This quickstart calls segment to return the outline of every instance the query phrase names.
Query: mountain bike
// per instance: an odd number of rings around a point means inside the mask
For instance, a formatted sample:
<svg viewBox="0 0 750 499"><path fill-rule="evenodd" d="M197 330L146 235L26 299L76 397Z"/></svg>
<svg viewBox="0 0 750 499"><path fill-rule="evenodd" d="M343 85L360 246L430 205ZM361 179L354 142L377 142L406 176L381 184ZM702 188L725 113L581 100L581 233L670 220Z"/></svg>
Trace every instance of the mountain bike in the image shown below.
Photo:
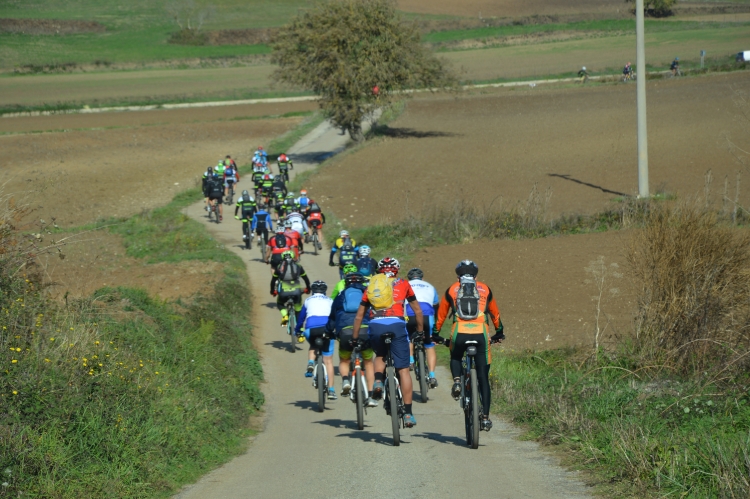
<svg viewBox="0 0 750 499"><path fill-rule="evenodd" d="M288 298L285 304L285 308L287 312L288 319L287 328L287 334L289 335L290 343L290 349L292 352L296 352L296 344L299 342L295 333L296 319L296 312L293 298Z"/></svg>
<svg viewBox="0 0 750 499"><path fill-rule="evenodd" d="M313 387L317 389L318 393L318 412L324 412L326 399L328 395L327 390L327 378L328 374L323 359L323 353L326 342L332 340L332 335L326 331L325 327L319 327L310 329L310 341L314 347L315 357L315 362L313 372Z"/></svg>
<svg viewBox="0 0 750 499"><path fill-rule="evenodd" d="M244 241L246 249L252 249L253 234L251 228L251 220L246 217L243 217L242 221L245 225L244 232Z"/></svg>
<svg viewBox="0 0 750 499"><path fill-rule="evenodd" d="M403 420L404 412L404 406L403 399L391 350L391 344L396 333L388 332L381 335L387 350L385 358L386 362L386 377L384 389L385 393L385 400L384 405L387 415L391 415L393 438L394 446L400 446L400 427Z"/></svg>
<svg viewBox="0 0 750 499"><path fill-rule="evenodd" d="M322 245L320 242L320 240L317 226L313 226L312 230L312 234L310 238L312 242L313 246L313 255L317 255L319 250L322 250Z"/></svg>
<svg viewBox="0 0 750 499"><path fill-rule="evenodd" d="M212 215L216 224L220 224L220 215L219 202L216 200L210 200L210 208L208 216L210 222Z"/></svg>
<svg viewBox="0 0 750 499"><path fill-rule="evenodd" d="M265 230L263 231L262 232L261 239L258 245L261 255L261 260L265 260L265 255L266 249L268 242L268 238L267 231Z"/></svg>
<svg viewBox="0 0 750 499"><path fill-rule="evenodd" d="M459 399L459 403L464 411L466 435L467 444L473 449L477 449L479 444L480 420L482 416L481 411L481 404L475 360L477 350L478 340L465 341L467 346L462 363L463 372L460 379L461 387L461 395Z"/></svg>
<svg viewBox="0 0 750 499"><path fill-rule="evenodd" d="M280 171L279 175L285 184L289 182L289 178L288 169L284 170L283 171L280 167Z"/></svg>
<svg viewBox="0 0 750 499"><path fill-rule="evenodd" d="M366 378L363 369L363 358L361 354L362 345L358 343L354 347L351 356L350 363L351 381L352 387L349 395L351 400L356 404L357 424L358 430L364 429L364 415L366 411L365 403L368 396L368 391Z"/></svg>
<svg viewBox="0 0 750 499"><path fill-rule="evenodd" d="M426 403L428 399L429 381L428 383L429 369L426 362L426 356L424 344L424 335L421 336L416 336L413 338L414 352L414 370L416 378L418 381L420 389L421 402Z"/></svg>
<svg viewBox="0 0 750 499"><path fill-rule="evenodd" d="M627 73L623 75L622 81L625 82L632 81L636 81L637 77L636 78L636 73L633 71L629 72L631 73Z"/></svg>
<svg viewBox="0 0 750 499"><path fill-rule="evenodd" d="M230 206L232 205L234 196L235 194L234 187L235 181L228 178L227 183L227 189L226 204Z"/></svg>

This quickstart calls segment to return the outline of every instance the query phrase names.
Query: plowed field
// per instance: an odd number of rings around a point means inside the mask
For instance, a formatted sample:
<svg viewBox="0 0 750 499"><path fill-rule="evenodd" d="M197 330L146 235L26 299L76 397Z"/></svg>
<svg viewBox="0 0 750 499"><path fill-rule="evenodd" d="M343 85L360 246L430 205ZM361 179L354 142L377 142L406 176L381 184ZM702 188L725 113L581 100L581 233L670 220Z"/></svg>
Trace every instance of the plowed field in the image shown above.
<svg viewBox="0 0 750 499"><path fill-rule="evenodd" d="M360 150L337 158L308 184L320 201L353 225L365 225L404 218L409 213L437 205L449 205L462 198L480 206L502 203L508 207L527 198L535 183L541 189L551 188L550 217L566 213L592 213L604 209L614 198L637 193L636 117L635 85L622 84L605 86L552 89L526 87L464 97L421 98L410 102L405 113L390 126L389 137ZM726 137L747 145L750 141L735 101L735 92L750 89L747 73L648 82L649 165L651 190L671 192L683 198L703 193L706 171L712 170L714 199L719 199L727 174L732 188L739 165L728 151ZM374 202L363 178L370 179L389 193L386 202ZM740 202L748 201L747 189L743 189Z"/></svg>
<svg viewBox="0 0 750 499"><path fill-rule="evenodd" d="M576 2L561 0L466 0L459 2L452 0L398 0L399 9L409 12L427 14L450 15L472 17L478 16L485 17L510 17L540 15L592 13L616 13L627 8L622 2L617 0L583 0Z"/></svg>

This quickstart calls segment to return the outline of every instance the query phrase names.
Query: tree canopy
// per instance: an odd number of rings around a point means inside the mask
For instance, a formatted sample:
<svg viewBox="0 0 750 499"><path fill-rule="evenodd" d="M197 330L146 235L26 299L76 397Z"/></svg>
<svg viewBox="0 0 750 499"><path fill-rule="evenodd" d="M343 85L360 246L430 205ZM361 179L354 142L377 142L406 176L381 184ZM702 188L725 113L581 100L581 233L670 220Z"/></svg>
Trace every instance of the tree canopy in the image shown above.
<svg viewBox="0 0 750 499"><path fill-rule="evenodd" d="M320 96L320 105L325 114L334 124L347 130L355 140L362 140L361 121L376 109L391 104L395 92L408 89L448 86L455 80L442 62L420 43L420 34L415 24L401 20L393 0L331 0L300 14L288 25L280 29L272 43L272 61L279 65L273 76L278 81L309 89Z"/></svg>
<svg viewBox="0 0 750 499"><path fill-rule="evenodd" d="M672 8L677 2L677 0L644 0L644 11L646 15L650 15L656 17L665 17L672 14ZM628 3L635 3L635 0L624 0Z"/></svg>

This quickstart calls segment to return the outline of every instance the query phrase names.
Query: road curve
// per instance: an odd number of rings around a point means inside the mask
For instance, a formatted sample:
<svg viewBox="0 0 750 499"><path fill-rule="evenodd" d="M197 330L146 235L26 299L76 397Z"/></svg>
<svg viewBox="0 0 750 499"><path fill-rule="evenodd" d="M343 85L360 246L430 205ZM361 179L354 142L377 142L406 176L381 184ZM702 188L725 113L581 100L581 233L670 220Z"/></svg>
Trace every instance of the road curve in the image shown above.
<svg viewBox="0 0 750 499"><path fill-rule="evenodd" d="M356 430L355 404L344 398L328 403L325 413L316 412L316 392L303 374L306 366L306 346L294 353L286 349L288 342L273 298L269 294L270 269L261 262L256 248L246 252L241 245L241 226L230 216L225 216L223 224L209 224L200 203L187 208L188 215L206 225L212 234L245 261L252 287L255 343L260 350L265 377L263 388L266 399L263 430L256 436L248 451L184 489L176 497L180 499L233 498L341 498L364 494L385 498L445 498L468 497L517 498L589 498L587 488L571 473L561 468L533 442L516 440L517 430L496 416L493 431L480 433L480 449L472 450L465 445L462 412L449 394L450 376L446 369L438 368L439 389L429 391L429 401L425 404L414 401L413 410L418 422L417 427L401 431L401 447L392 447L390 421L381 405L368 411L363 432ZM290 151L295 161L295 174L305 170L346 145L346 138L325 123L304 138ZM301 262L311 279L324 279L331 286L337 281L337 271L327 266L328 258L326 250L320 256L304 255ZM340 391L341 380L337 376L336 387Z"/></svg>

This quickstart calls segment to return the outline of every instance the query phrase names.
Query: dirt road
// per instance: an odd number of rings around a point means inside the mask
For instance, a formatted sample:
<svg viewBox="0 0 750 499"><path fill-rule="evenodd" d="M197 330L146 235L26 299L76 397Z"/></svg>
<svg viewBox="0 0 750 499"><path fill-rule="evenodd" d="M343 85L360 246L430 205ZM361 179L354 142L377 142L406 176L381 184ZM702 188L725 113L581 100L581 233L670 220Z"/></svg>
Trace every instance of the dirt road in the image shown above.
<svg viewBox="0 0 750 499"><path fill-rule="evenodd" d="M449 396L450 378L446 369L438 368L439 388L429 392L430 400L425 404L413 403L418 424L414 429L402 430L402 446L393 448L389 420L381 405L367 412L364 431L356 431L355 407L347 398L330 402L324 414L316 412L316 394L309 380L303 376L307 358L305 349L292 353L285 348L288 344L274 300L269 294L270 269L259 260L258 250L242 250L240 224L228 216L221 225L209 224L199 204L187 210L190 216L206 224L211 232L246 261L254 295L255 339L261 353L266 382L263 388L266 398L264 428L247 452L178 494L179 499L251 497L263 498L290 497L349 497L358 492L372 492L386 498L481 496L503 498L588 498L586 487L539 450L537 444L515 440L516 429L495 417L495 426L490 433L481 433L479 450L469 450L464 443L463 417L456 402ZM297 174L344 146L345 138L323 124L291 150ZM325 252L319 256L305 255L301 262L312 280L323 279L331 286L337 281L337 273L327 265L328 256ZM336 387L340 389L340 380L337 376Z"/></svg>

